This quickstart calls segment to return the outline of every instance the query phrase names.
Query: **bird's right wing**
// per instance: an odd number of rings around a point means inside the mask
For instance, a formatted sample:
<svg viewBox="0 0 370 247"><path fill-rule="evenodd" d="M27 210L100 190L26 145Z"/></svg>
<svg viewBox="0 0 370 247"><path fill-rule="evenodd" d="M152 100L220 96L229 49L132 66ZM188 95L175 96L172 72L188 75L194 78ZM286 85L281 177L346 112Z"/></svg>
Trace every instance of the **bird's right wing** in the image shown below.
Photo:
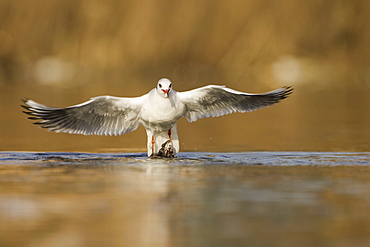
<svg viewBox="0 0 370 247"><path fill-rule="evenodd" d="M39 125L43 128L47 128L51 131L68 133L72 134L95 135L120 135L135 130L139 126L138 117L142 104L146 96L144 96L133 98L126 98L107 96L103 96L92 98L88 101L80 104L64 108L56 108L43 105L31 100L24 100L24 105L21 106L26 109L25 113L30 115L29 119L40 121L34 123Z"/></svg>

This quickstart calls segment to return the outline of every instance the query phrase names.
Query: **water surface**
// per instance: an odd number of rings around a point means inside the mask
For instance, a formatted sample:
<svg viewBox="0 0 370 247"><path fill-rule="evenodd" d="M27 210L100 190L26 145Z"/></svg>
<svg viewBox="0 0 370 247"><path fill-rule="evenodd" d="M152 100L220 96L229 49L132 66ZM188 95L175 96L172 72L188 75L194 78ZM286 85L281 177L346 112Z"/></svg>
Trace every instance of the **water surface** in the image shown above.
<svg viewBox="0 0 370 247"><path fill-rule="evenodd" d="M148 159L144 153L11 152L0 152L0 246L289 246L368 246L370 242L370 168L370 153L298 152L189 153L181 153L176 159Z"/></svg>

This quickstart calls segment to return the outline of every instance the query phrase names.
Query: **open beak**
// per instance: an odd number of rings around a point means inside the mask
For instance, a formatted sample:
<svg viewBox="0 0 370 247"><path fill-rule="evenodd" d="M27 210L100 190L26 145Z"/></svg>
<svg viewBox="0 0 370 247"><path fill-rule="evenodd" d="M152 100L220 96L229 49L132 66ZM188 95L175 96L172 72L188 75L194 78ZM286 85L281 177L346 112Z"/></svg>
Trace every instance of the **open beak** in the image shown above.
<svg viewBox="0 0 370 247"><path fill-rule="evenodd" d="M162 91L166 94L168 94L170 90L171 89L165 89L167 90L162 89Z"/></svg>

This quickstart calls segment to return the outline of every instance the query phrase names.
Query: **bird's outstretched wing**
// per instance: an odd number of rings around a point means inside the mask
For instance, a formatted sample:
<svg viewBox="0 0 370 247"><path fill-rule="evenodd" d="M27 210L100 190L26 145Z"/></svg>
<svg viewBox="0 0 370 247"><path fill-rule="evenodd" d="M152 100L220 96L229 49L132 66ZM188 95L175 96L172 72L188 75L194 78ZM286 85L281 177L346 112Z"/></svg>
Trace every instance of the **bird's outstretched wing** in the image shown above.
<svg viewBox="0 0 370 247"><path fill-rule="evenodd" d="M200 118L211 117L216 117L236 112L242 112L253 111L263 107L266 107L279 102L289 96L293 91L293 87L285 87L269 92L261 94L251 94L237 91L223 86L211 85L192 90L183 92L177 92L180 99L186 106L187 110L184 116L190 122L195 121Z"/></svg>
<svg viewBox="0 0 370 247"><path fill-rule="evenodd" d="M43 128L47 128L51 131L68 133L72 134L95 135L120 135L134 130L139 126L138 115L145 96L134 98L124 98L108 96L102 96L98 97L92 98L89 101L76 105L64 108L56 108L43 105L31 100L24 100L24 105L21 106L26 109L25 113L31 116L28 119L37 120L39 121L34 123L39 125Z"/></svg>

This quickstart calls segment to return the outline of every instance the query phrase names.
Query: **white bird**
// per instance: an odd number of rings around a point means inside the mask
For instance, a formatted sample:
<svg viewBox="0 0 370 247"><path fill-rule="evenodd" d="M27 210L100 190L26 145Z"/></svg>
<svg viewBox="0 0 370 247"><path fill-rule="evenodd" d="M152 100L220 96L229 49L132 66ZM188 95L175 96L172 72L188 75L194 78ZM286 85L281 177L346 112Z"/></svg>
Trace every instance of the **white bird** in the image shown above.
<svg viewBox="0 0 370 247"><path fill-rule="evenodd" d="M30 115L29 119L38 120L37 124L52 131L74 134L93 135L121 135L136 130L139 125L143 125L147 134L147 153L149 157L158 155L172 157L179 152L180 148L176 125L177 120L184 116L190 122L207 117L216 117L236 112L243 112L252 111L275 104L289 96L294 90L290 87L285 87L269 92L261 94L253 94L241 92L223 86L211 85L184 92L177 92L172 89L172 82L166 78L162 78L158 82L156 87L143 96L130 98L124 97L102 96L92 98L84 103L64 108L56 108L43 105L29 99L24 101L23 108L28 110L23 112Z"/></svg>

